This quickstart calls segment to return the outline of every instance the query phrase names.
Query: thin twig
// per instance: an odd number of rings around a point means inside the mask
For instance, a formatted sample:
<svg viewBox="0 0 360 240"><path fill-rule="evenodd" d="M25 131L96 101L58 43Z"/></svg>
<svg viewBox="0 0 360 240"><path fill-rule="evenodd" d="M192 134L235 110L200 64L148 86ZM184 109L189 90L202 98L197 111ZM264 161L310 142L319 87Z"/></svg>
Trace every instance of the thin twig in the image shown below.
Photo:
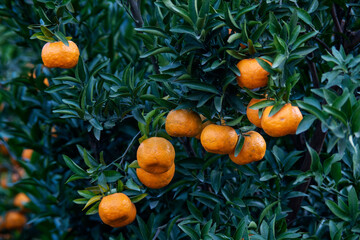
<svg viewBox="0 0 360 240"><path fill-rule="evenodd" d="M112 165L120 160L121 160L119 164L121 165L123 163L123 159L124 160L126 155L131 148L135 142L135 141L141 133L140 130L133 138L129 144L127 148L123 154L123 155L118 158L114 160L108 165L104 168L106 168Z"/></svg>
<svg viewBox="0 0 360 240"><path fill-rule="evenodd" d="M184 138L180 137L178 138L180 142L181 142L184 147L185 150L189 156L190 157L195 157L196 155L196 154L190 143L189 139L185 137Z"/></svg>
<svg viewBox="0 0 360 240"><path fill-rule="evenodd" d="M315 40L321 45L330 53L331 53L331 49L330 48L327 44L317 37L315 37Z"/></svg>
<svg viewBox="0 0 360 240"><path fill-rule="evenodd" d="M334 2L332 5L331 13L335 26L335 27L339 33L343 33L343 29L341 27L337 14L336 10L336 6Z"/></svg>
<svg viewBox="0 0 360 240"><path fill-rule="evenodd" d="M161 226L158 227L156 232L152 240L156 240L156 239L161 232L161 230L162 230L167 227L168 223L166 224L165 224ZM183 217L185 218L180 218L175 222L178 223L189 218L190 217Z"/></svg>
<svg viewBox="0 0 360 240"><path fill-rule="evenodd" d="M140 4L141 6L141 0L129 0L130 9L132 17L132 19L134 19L136 27L139 28L141 28L142 27L144 23L141 13ZM159 74L159 67L156 58L153 56L151 56L150 59L152 63L154 70L156 74Z"/></svg>

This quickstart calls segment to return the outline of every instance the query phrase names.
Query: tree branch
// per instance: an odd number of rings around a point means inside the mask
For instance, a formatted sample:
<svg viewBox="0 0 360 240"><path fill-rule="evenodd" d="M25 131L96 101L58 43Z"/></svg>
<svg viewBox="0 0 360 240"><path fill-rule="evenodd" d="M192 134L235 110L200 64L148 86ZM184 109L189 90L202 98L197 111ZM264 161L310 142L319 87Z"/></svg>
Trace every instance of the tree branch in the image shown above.
<svg viewBox="0 0 360 240"><path fill-rule="evenodd" d="M321 45L329 52L331 52L331 50L329 46L327 44L317 37L315 37L315 40Z"/></svg>
<svg viewBox="0 0 360 240"><path fill-rule="evenodd" d="M190 157L195 157L196 155L196 154L190 143L189 139L185 137L183 138L184 137L180 137L178 138L180 142L181 142L184 147L185 150L189 156Z"/></svg>
<svg viewBox="0 0 360 240"><path fill-rule="evenodd" d="M315 131L310 141L310 145L318 154L321 150L327 133L322 132L321 125L321 121L316 120L315 127ZM289 224L293 223L296 218L297 214L300 209L302 201L303 201L304 197L298 197L290 199L289 206L293 211L285 218ZM315 88L319 88L320 86L319 78L316 70L316 66L314 62L311 62L308 58L308 63L312 81ZM309 170L311 165L311 156L308 150L305 154L304 159L300 168L301 171L305 172ZM310 185L311 179L310 177L305 183L298 185L294 190L305 193Z"/></svg>
<svg viewBox="0 0 360 240"><path fill-rule="evenodd" d="M336 10L336 6L334 2L332 5L331 13L334 23L335 27L339 33L343 33L343 30L339 21Z"/></svg>
<svg viewBox="0 0 360 240"><path fill-rule="evenodd" d="M139 28L141 28L142 27L144 23L141 13L140 4L141 6L141 0L129 0L131 15L132 13L132 18L134 19L136 27ZM159 74L159 67L156 58L153 56L151 56L150 59L154 68L155 73L158 74Z"/></svg>

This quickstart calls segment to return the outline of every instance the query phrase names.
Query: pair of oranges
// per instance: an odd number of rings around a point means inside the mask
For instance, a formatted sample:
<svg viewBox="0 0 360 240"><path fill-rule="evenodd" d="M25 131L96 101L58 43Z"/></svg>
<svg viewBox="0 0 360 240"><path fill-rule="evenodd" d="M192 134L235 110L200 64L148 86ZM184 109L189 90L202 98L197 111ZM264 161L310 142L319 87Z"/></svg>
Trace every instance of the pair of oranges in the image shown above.
<svg viewBox="0 0 360 240"><path fill-rule="evenodd" d="M30 202L30 200L26 194L22 193L18 193L14 198L13 203L14 206L19 208L21 210L14 210L8 211L5 215L4 220L1 216L0 219L0 231L4 229L9 231L22 229L25 225L27 221L27 219L24 213L26 210L24 206L26 203Z"/></svg>
<svg viewBox="0 0 360 240"><path fill-rule="evenodd" d="M140 145L137 151L137 160L140 167L136 169L136 173L140 181L146 186L153 189L158 189L167 186L171 181L174 176L175 172L175 165L174 161L175 157L175 150L173 146L169 141L164 138L160 137L152 137L143 141Z"/></svg>
<svg viewBox="0 0 360 240"><path fill-rule="evenodd" d="M295 134L298 127L303 117L298 107L293 106L289 103L285 104L277 113L272 116L269 116L273 106L266 107L264 110L261 119L259 116L259 111L249 108L254 104L267 99L252 99L249 104L247 108L247 116L250 122L256 126L263 129L269 136L276 137L280 137L285 136L291 134ZM265 87L268 83L268 77L269 73L264 69L261 66L256 59L242 59L237 65L238 68L241 74L237 79L238 85L241 87L245 87L251 89L253 89L261 87ZM262 59L271 65L272 65L269 61Z"/></svg>
<svg viewBox="0 0 360 240"><path fill-rule="evenodd" d="M259 110L255 110L250 108L252 105L267 99L253 99L249 102L246 113L249 120L252 123L256 126L263 129L269 136L276 137L280 137L296 133L298 126L303 118L302 114L298 107L294 106L289 103L285 104L279 111L272 116L268 116L273 108L273 106L266 107L263 112L261 118L259 116Z"/></svg>

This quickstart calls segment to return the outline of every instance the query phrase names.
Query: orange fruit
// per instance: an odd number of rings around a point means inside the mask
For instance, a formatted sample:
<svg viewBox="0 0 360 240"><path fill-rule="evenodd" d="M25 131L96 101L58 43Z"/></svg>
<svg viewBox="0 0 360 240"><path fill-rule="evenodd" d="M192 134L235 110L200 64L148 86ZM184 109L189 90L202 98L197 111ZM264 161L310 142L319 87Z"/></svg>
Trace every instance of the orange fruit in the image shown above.
<svg viewBox="0 0 360 240"><path fill-rule="evenodd" d="M156 174L163 173L169 170L174 163L175 155L175 150L173 146L169 141L164 138L160 137L152 137L143 141L140 145L137 151L137 160L140 167L144 170L150 173L154 173Z"/></svg>
<svg viewBox="0 0 360 240"><path fill-rule="evenodd" d="M59 137L58 136L56 132L57 132L56 129L56 128L54 125L51 129L51 136L55 138Z"/></svg>
<svg viewBox="0 0 360 240"><path fill-rule="evenodd" d="M30 200L28 196L24 193L18 193L14 198L13 202L14 206L15 206L21 209L22 210L24 210L24 204L28 203L29 201L30 203Z"/></svg>
<svg viewBox="0 0 360 240"><path fill-rule="evenodd" d="M70 46L66 46L63 42L59 41L60 42L47 43L43 46L41 55L45 67L52 68L62 68L66 69L75 67L77 65L80 53L78 48L76 44L72 41L68 41L69 45Z"/></svg>
<svg viewBox="0 0 360 240"><path fill-rule="evenodd" d="M49 86L49 82L47 78L45 78L43 82L45 86L46 85L48 88Z"/></svg>
<svg viewBox="0 0 360 240"><path fill-rule="evenodd" d="M243 146L239 154L235 158L234 152L232 152L229 156L232 161L237 164L242 165L250 163L254 161L258 161L262 159L265 155L266 149L266 143L263 137L258 133L254 131L250 131L246 133L245 133Z"/></svg>
<svg viewBox="0 0 360 240"><path fill-rule="evenodd" d="M26 216L22 213L17 211L11 211L7 212L4 218L4 223L3 221L2 226L4 229L11 230L18 230L22 229L25 225L27 221L27 220Z"/></svg>
<svg viewBox="0 0 360 240"><path fill-rule="evenodd" d="M9 173L5 173L1 175L1 177L0 184L2 188L7 189L9 187L8 184L9 177L8 176ZM11 183L14 183L20 180L22 176L21 177L20 173L12 173L11 176Z"/></svg>
<svg viewBox="0 0 360 240"><path fill-rule="evenodd" d="M219 154L228 154L232 152L235 148L238 138L238 136L236 132L232 127L212 124L211 124L206 127L203 130L200 137L202 146L204 147L207 152L209 152Z"/></svg>
<svg viewBox="0 0 360 240"><path fill-rule="evenodd" d="M167 133L171 136L176 137L194 137L200 133L202 129L202 121L199 115L193 111L184 109L180 109L178 110L172 110L167 116L165 124L165 129Z"/></svg>
<svg viewBox="0 0 360 240"><path fill-rule="evenodd" d="M267 99L258 99L252 98L247 107L246 113L247 117L251 123L260 128L261 128L261 118L259 118L259 110L255 110L250 108L250 106L254 105L254 104L262 101Z"/></svg>
<svg viewBox="0 0 360 240"><path fill-rule="evenodd" d="M163 173L157 174L149 173L144 170L140 168L137 168L136 171L138 178L143 184L149 188L154 189L158 189L167 186L171 181L174 175L175 171L175 164L173 164L171 168L167 171Z"/></svg>
<svg viewBox="0 0 360 240"><path fill-rule="evenodd" d="M201 114L200 113L200 117L203 123L202 122L201 130L199 134L195 136L195 138L200 139L201 133L204 128L209 125L212 124L211 121L208 120L206 121L205 122L203 121L207 119Z"/></svg>
<svg viewBox="0 0 360 240"><path fill-rule="evenodd" d="M4 102L3 104L2 102L0 105L0 112L2 112L5 106Z"/></svg>
<svg viewBox="0 0 360 240"><path fill-rule="evenodd" d="M290 105L292 103L287 103L275 114L269 118L269 114L273 106L266 107L264 111L262 116L261 125L263 129L269 136L276 137L281 137L290 134L295 134L299 124L303 118L302 114L298 107Z"/></svg>
<svg viewBox="0 0 360 240"><path fill-rule="evenodd" d="M126 226L134 221L136 217L136 208L134 204L133 204L128 196L122 193L115 193L102 198L102 199L99 205L99 215L102 221L106 224L114 228Z"/></svg>
<svg viewBox="0 0 360 240"><path fill-rule="evenodd" d="M241 74L237 79L238 85L243 88L244 87L251 89L253 89L266 86L268 82L268 77L269 73L264 69L261 66L257 61L256 59L244 59L240 61L239 61L237 65L238 68ZM273 65L268 61L264 59L263 59L271 65Z"/></svg>
<svg viewBox="0 0 360 240"><path fill-rule="evenodd" d="M22 153L22 159L28 161L30 161L33 153L34 151L31 149L24 149Z"/></svg>

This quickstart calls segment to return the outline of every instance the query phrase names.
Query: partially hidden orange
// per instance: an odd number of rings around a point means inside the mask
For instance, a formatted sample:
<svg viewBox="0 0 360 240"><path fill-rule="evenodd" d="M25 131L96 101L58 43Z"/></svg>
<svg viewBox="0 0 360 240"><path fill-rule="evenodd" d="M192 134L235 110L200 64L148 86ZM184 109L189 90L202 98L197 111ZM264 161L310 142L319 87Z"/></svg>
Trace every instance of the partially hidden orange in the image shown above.
<svg viewBox="0 0 360 240"><path fill-rule="evenodd" d="M298 107L290 105L292 103L287 103L276 113L273 116L269 117L270 111L272 110L273 106L266 107L264 111L262 116L261 125L263 129L269 136L276 137L280 137L285 136L291 134L295 134L299 124L303 118L302 114Z"/></svg>
<svg viewBox="0 0 360 240"><path fill-rule="evenodd" d="M206 127L203 130L201 134L200 140L202 145L208 153L209 152L219 154L228 154L232 152L235 148L238 138L238 136L236 132L232 127L213 124L211 124Z"/></svg>
<svg viewBox="0 0 360 240"><path fill-rule="evenodd" d="M241 75L236 77L237 79L238 85L243 88L245 87L249 89L253 89L267 86L269 73L264 69L261 66L257 61L256 59L252 58L250 59L244 59L238 62L237 66L239 70ZM272 65L268 60L262 59L271 65Z"/></svg>
<svg viewBox="0 0 360 240"><path fill-rule="evenodd" d="M174 176L175 170L175 164L173 164L171 168L167 171L163 173L157 174L149 173L144 170L140 168L136 168L136 173L141 183L142 183L149 188L154 189L159 189L168 185L171 181Z"/></svg>
<svg viewBox="0 0 360 240"><path fill-rule="evenodd" d="M229 156L232 161L237 164L242 165L250 163L254 161L258 161L262 159L265 155L266 149L266 143L263 137L258 133L254 131L251 131L244 134L244 143L242 148L239 154L235 157L235 155L233 151Z"/></svg>

